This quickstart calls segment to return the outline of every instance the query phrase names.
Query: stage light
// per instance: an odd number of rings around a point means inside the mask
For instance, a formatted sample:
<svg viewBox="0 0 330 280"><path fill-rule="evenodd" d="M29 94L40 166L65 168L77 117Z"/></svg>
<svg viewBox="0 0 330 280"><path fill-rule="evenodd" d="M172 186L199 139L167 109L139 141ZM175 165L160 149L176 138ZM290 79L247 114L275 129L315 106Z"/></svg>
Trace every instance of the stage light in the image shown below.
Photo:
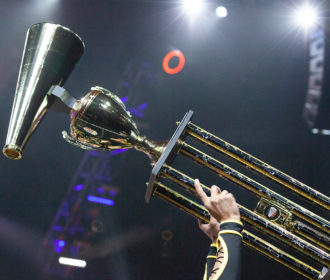
<svg viewBox="0 0 330 280"><path fill-rule="evenodd" d="M220 6L216 8L216 13L217 17L222 18L223 18L227 17L228 13L228 12L227 8L223 6Z"/></svg>
<svg viewBox="0 0 330 280"><path fill-rule="evenodd" d="M195 16L196 15L202 11L204 6L203 0L183 0L183 5L185 12L191 16Z"/></svg>
<svg viewBox="0 0 330 280"><path fill-rule="evenodd" d="M99 197L89 195L87 198L88 201L96 203L103 204L110 206L113 206L114 205L114 201L112 200Z"/></svg>
<svg viewBox="0 0 330 280"><path fill-rule="evenodd" d="M307 4L303 6L296 10L295 14L295 18L296 24L306 29L310 28L316 25L317 23L318 17L318 13L317 9Z"/></svg>
<svg viewBox="0 0 330 280"><path fill-rule="evenodd" d="M72 266L79 267L83 268L86 267L87 264L85 260L76 259L63 257L60 257L58 260L58 261L60 264Z"/></svg>
<svg viewBox="0 0 330 280"><path fill-rule="evenodd" d="M330 130L326 129L321 129L313 128L312 131L313 134L328 135L330 135Z"/></svg>
<svg viewBox="0 0 330 280"><path fill-rule="evenodd" d="M168 74L176 74L182 70L185 64L185 57L181 51L179 50L173 50L166 54L164 58L163 59L163 70ZM174 67L170 67L170 65L169 65L172 58L174 58L175 56L178 60L178 64Z"/></svg>
<svg viewBox="0 0 330 280"><path fill-rule="evenodd" d="M98 193L104 193L104 189L101 187L100 186L97 190Z"/></svg>
<svg viewBox="0 0 330 280"><path fill-rule="evenodd" d="M74 187L75 192L76 191L79 191L83 189L85 187L81 184L77 185Z"/></svg>
<svg viewBox="0 0 330 280"><path fill-rule="evenodd" d="M55 251L59 253L63 251L62 250L65 245L65 241L63 240L55 240L54 243Z"/></svg>

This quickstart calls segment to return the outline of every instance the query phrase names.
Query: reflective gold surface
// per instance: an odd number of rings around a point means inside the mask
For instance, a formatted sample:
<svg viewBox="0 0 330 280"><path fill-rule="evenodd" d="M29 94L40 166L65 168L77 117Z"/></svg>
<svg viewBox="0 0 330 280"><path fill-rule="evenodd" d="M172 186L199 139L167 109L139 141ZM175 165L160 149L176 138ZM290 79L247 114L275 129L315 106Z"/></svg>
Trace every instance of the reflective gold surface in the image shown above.
<svg viewBox="0 0 330 280"><path fill-rule="evenodd" d="M137 127L130 114L121 100L115 95L106 89L99 87L93 87L90 92L76 102L71 113L71 126L70 133L73 140L79 146L84 146L91 149L109 150L134 148L148 155L152 162L156 161L164 150L165 144L163 143L158 144L148 140L145 136L141 135Z"/></svg>
<svg viewBox="0 0 330 280"><path fill-rule="evenodd" d="M27 34L21 65L10 120L7 136L6 143L3 149L4 156L13 159L20 159L25 146L34 131L44 116L51 102L51 97L47 95L52 85L63 85L69 75L82 54L84 50L84 44L78 35L67 28L56 24L46 23L39 23L30 27Z"/></svg>
<svg viewBox="0 0 330 280"><path fill-rule="evenodd" d="M287 207L293 214L302 219L312 224L318 228L318 229L327 233L330 233L330 223L325 219L294 202L264 186L232 168L226 165L214 158L202 152L197 149L186 143L182 143L180 153L188 157L198 163L208 168L217 174L221 177L242 187L266 199L270 199L275 201Z"/></svg>
<svg viewBox="0 0 330 280"><path fill-rule="evenodd" d="M264 162L249 154L244 151L212 134L192 123L190 123L187 128L186 133L190 135L201 142L241 164L245 167L255 171L259 174L264 176L289 189L295 193L322 207L327 210L330 210L330 198L314 189L284 173Z"/></svg>

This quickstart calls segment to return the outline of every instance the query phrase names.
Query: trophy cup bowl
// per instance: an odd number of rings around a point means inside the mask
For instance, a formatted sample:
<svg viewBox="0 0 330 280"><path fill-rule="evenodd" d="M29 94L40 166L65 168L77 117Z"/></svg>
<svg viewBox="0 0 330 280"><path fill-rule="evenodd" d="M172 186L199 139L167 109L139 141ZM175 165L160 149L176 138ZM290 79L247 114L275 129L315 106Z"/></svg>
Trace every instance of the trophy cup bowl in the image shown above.
<svg viewBox="0 0 330 280"><path fill-rule="evenodd" d="M64 138L72 144L86 149L107 150L125 149L134 148L147 154L152 162L156 162L164 150L164 143L156 143L147 139L146 137L141 135L131 115L127 110L123 102L115 95L108 90L101 87L94 87L86 95L75 103L71 111L71 118L70 131L71 137L64 133Z"/></svg>

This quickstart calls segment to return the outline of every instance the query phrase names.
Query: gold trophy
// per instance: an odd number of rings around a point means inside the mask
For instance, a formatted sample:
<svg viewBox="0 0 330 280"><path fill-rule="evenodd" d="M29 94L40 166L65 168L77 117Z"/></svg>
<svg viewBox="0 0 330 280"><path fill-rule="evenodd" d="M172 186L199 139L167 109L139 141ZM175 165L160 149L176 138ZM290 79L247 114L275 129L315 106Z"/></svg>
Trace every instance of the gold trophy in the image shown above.
<svg viewBox="0 0 330 280"><path fill-rule="evenodd" d="M184 196L183 191L196 195L192 178L171 167L173 160L180 155L187 157L227 180L250 191L258 197L259 201L255 209L251 210L241 205L239 207L243 222L280 243L292 248L295 254L288 253L246 230L243 230L243 243L270 258L301 274L308 279L324 279L329 275L328 270L330 262L329 248L330 238L330 224L327 220L248 177L227 165L186 143L185 138L190 137L209 147L239 164L273 181L324 210L328 213L330 208L329 197L317 191L223 140L192 123L193 111L187 112L169 141L165 143L156 143L141 135L129 112L119 97L104 88L94 87L83 98L76 100L58 83L47 79L47 69L43 81L43 94L39 93L38 103L30 101L31 92L19 82L6 144L3 152L7 157L17 159L21 157L24 145L14 137L12 131L16 131L24 140L31 136L31 128L26 129L27 122L29 127L35 123L35 117L24 123L17 121L17 99L21 100L18 104L27 104L28 109L33 106L31 115L40 116L38 112L42 111L43 97L49 99L54 98L62 104L65 112L70 108L71 114L70 134L63 132L64 139L74 145L84 149L106 150L134 148L147 154L153 166L145 197L147 203L154 196L158 197L203 221L209 221L209 213L204 207L195 201ZM177 192L168 186L169 183L177 186L182 192ZM210 195L210 189L202 184L204 191Z"/></svg>

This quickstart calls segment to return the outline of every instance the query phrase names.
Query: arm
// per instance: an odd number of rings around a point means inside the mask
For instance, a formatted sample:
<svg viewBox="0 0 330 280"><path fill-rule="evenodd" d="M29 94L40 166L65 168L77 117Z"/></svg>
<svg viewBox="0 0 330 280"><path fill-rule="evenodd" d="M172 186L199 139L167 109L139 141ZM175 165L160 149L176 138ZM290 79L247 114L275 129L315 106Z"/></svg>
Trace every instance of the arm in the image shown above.
<svg viewBox="0 0 330 280"><path fill-rule="evenodd" d="M208 223L203 222L199 220L198 219L199 227L209 238L210 238L211 242L206 260L204 279L209 279L217 258L217 253L219 249L219 247L217 243L220 226L220 224L212 215L210 218L210 222Z"/></svg>
<svg viewBox="0 0 330 280"><path fill-rule="evenodd" d="M228 220L221 223L221 228L219 234L218 241L220 249L217 252L217 257L210 276L208 279L213 280L223 279L226 280L236 280L240 279L241 252L240 251L242 235L241 236L242 224L237 221L232 221Z"/></svg>
<svg viewBox="0 0 330 280"><path fill-rule="evenodd" d="M203 191L198 180L195 180L195 185L196 191L203 203L210 213L211 219L208 227L204 224L204 228L200 227L210 238L212 241L207 259L206 269L204 276L204 280L216 280L220 279L229 280L238 280L240 272L240 250L242 235L241 236L242 225L238 208L235 199L233 195L224 190L221 193L219 188L215 186L212 186L211 191L211 195L209 198ZM221 225L216 230L209 225L214 224L214 220ZM218 236L216 242L214 242L214 238L215 232L218 232ZM210 233L210 229L213 229L212 234Z"/></svg>

